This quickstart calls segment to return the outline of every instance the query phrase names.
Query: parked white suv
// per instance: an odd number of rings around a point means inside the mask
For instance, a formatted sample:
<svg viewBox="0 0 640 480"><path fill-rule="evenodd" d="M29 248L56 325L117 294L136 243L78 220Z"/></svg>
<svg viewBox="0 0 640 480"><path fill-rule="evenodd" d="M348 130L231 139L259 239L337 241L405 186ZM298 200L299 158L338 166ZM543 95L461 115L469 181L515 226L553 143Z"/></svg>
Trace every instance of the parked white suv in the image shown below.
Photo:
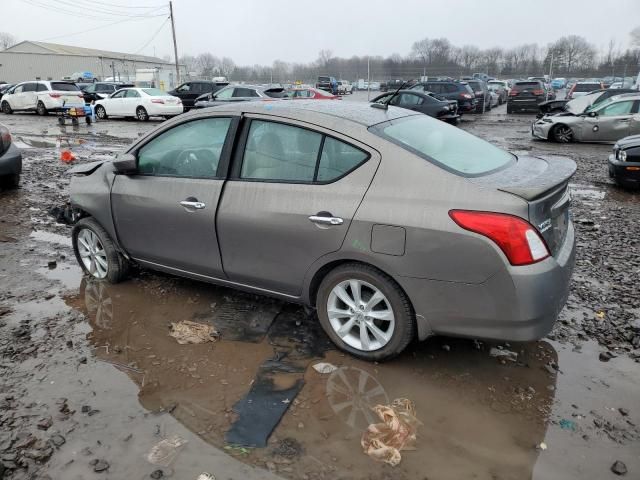
<svg viewBox="0 0 640 480"><path fill-rule="evenodd" d="M350 82L343 80L339 80L338 83L338 89L337 87L338 94L342 94L344 95L353 93L353 86Z"/></svg>
<svg viewBox="0 0 640 480"><path fill-rule="evenodd" d="M8 114L18 111L35 111L40 115L45 115L50 111L55 111L60 109L64 106L69 107L84 107L84 101L83 95L79 88L73 83L61 81L31 81L19 83L8 92L3 95L0 106L3 113Z"/></svg>

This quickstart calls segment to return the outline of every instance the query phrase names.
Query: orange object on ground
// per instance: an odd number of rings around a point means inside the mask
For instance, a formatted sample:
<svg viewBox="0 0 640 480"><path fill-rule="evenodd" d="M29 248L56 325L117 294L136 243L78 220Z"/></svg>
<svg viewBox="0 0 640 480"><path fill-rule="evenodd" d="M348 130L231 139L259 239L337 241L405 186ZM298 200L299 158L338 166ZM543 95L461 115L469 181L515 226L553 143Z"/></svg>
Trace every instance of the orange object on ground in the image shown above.
<svg viewBox="0 0 640 480"><path fill-rule="evenodd" d="M68 150L64 150L61 152L60 159L61 161L68 164L76 160L76 156L70 151Z"/></svg>
<svg viewBox="0 0 640 480"><path fill-rule="evenodd" d="M421 422L416 418L414 403L404 398L398 398L393 401L391 405L378 405L372 408L384 423L371 424L363 434L361 440L361 444L365 453L375 460L395 466L399 464L401 460L400 450L415 450L413 445L416 440L416 431Z"/></svg>

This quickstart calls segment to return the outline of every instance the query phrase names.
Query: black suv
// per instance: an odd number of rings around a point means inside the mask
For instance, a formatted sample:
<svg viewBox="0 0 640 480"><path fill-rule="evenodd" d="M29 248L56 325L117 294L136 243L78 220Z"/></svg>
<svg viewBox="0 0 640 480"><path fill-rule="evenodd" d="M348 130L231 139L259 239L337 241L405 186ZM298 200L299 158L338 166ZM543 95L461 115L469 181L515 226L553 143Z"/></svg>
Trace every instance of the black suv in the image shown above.
<svg viewBox="0 0 640 480"><path fill-rule="evenodd" d="M94 101L100 100L109 96L117 90L124 88L133 87L135 85L118 82L96 82L88 84L81 89L84 97L85 103L90 103Z"/></svg>
<svg viewBox="0 0 640 480"><path fill-rule="evenodd" d="M527 80L525 81L518 81L513 84L508 97L507 106L507 113L509 114L520 110L539 112L539 105L547 100L547 92L543 83L538 80Z"/></svg>
<svg viewBox="0 0 640 480"><path fill-rule="evenodd" d="M442 80L438 81L434 80L419 83L410 88L411 90L426 91L431 92L439 96L448 100L456 100L458 103L458 113L473 111L476 107L476 102L473 91L470 87L467 82L462 82L447 80Z"/></svg>
<svg viewBox="0 0 640 480"><path fill-rule="evenodd" d="M221 89L229 84L228 82L217 82L211 81L199 80L197 81L190 81L183 83L173 90L168 92L168 94L180 98L184 107L185 111L194 108L195 101L199 97L206 94L214 93Z"/></svg>

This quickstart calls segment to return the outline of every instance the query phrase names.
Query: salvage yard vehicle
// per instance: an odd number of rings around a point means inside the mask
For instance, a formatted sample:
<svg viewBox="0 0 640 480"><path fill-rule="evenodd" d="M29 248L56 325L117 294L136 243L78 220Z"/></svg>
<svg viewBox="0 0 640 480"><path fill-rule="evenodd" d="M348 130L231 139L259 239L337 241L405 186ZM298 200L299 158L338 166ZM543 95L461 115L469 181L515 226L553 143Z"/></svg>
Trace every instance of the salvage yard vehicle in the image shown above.
<svg viewBox="0 0 640 480"><path fill-rule="evenodd" d="M469 80L467 83L471 88L474 94L476 101L476 108L475 113L481 113L491 110L491 97L490 92L485 82L481 80Z"/></svg>
<svg viewBox="0 0 640 480"><path fill-rule="evenodd" d="M279 98L283 98L287 95L285 89L281 87L267 86L243 85L230 85L216 92L205 94L197 98L194 104L195 108L204 108L221 105L225 105L232 102L237 102L263 100L267 101Z"/></svg>
<svg viewBox="0 0 640 480"><path fill-rule="evenodd" d="M574 113L570 111L554 115L546 115L532 124L532 135L536 138L564 143L573 141L588 142L613 142L630 135L640 134L640 93L630 93L611 97L600 103L591 106L579 113Z"/></svg>
<svg viewBox="0 0 640 480"><path fill-rule="evenodd" d="M517 111L539 111L539 104L547 100L546 95L546 91L543 84L538 80L528 80L526 81L519 81L515 82L510 91L507 103L507 114Z"/></svg>
<svg viewBox="0 0 640 480"><path fill-rule="evenodd" d="M609 176L615 180L618 185L627 188L640 188L640 135L633 135L618 140L613 148L613 153L608 157L609 171Z"/></svg>
<svg viewBox="0 0 640 480"><path fill-rule="evenodd" d="M20 181L20 175L22 171L22 158L20 150L12 143L12 138L7 127L0 123L0 188L17 188Z"/></svg>
<svg viewBox="0 0 640 480"><path fill-rule="evenodd" d="M125 84L117 82L95 82L81 89L85 102L88 103L103 99L114 93L116 91L122 88L131 87L135 86L132 84Z"/></svg>
<svg viewBox="0 0 640 480"><path fill-rule="evenodd" d="M58 111L64 107L84 107L84 98L82 92L74 83L61 81L34 81L32 82L23 82L18 84L11 90L3 95L0 106L3 113L10 114L16 111L34 111L42 116L47 115L51 111Z"/></svg>
<svg viewBox="0 0 640 480"><path fill-rule="evenodd" d="M476 110L475 94L467 82L463 82L452 80L446 81L427 81L419 83L411 87L410 90L424 91L428 91L448 100L456 100L458 103L458 112L468 112Z"/></svg>
<svg viewBox="0 0 640 480"><path fill-rule="evenodd" d="M146 121L153 116L171 117L183 113L183 105L179 98L169 95L163 91L155 88L125 88L119 90L105 99L99 100L95 102L95 113L99 120L104 120L111 116L135 118L141 121Z"/></svg>
<svg viewBox="0 0 640 480"><path fill-rule="evenodd" d="M338 94L338 82L334 77L330 76L319 76L315 86L315 88L319 89L324 90L333 94Z"/></svg>
<svg viewBox="0 0 640 480"><path fill-rule="evenodd" d="M509 90L510 90L506 81L496 80L492 80L488 82L488 86L489 90L498 94L499 96L499 100L498 104L501 105L507 102L508 98Z"/></svg>
<svg viewBox="0 0 640 480"><path fill-rule="evenodd" d="M339 80L338 83L338 94L346 95L347 94L352 94L353 92L353 85L349 82L345 80Z"/></svg>
<svg viewBox="0 0 640 480"><path fill-rule="evenodd" d="M296 100L303 99L328 100L339 100L343 99L338 95L334 95L326 91L317 89L312 87L306 88L294 88L286 91L286 97Z"/></svg>
<svg viewBox="0 0 640 480"><path fill-rule="evenodd" d="M372 103L391 105L419 112L455 125L459 122L458 106L456 100L445 100L429 92L423 92L411 90L401 90L396 92L391 92L383 94L373 99Z"/></svg>
<svg viewBox="0 0 640 480"><path fill-rule="evenodd" d="M86 274L99 281L122 282L132 262L149 268L283 299L315 308L322 327L339 348L368 361L388 360L403 351L414 338L422 339L437 334L527 341L541 338L550 331L566 301L574 260L574 229L569 214L570 198L568 183L576 168L574 161L558 157L518 157L457 128L410 110L349 102L285 101L277 102L244 102L188 113L162 124L113 160L83 164L71 169L70 199L78 220L71 233L76 259Z"/></svg>
<svg viewBox="0 0 640 480"><path fill-rule="evenodd" d="M207 94L214 93L229 85L229 81L190 81L182 84L173 90L169 91L168 94L175 96L181 99L183 105L186 111L194 107L195 102L197 98Z"/></svg>
<svg viewBox="0 0 640 480"><path fill-rule="evenodd" d="M538 117L542 117L546 114L554 114L568 111L575 114L583 113L587 108L598 104L613 96L629 93L637 93L637 91L630 89L608 89L604 90L597 90L590 92L586 95L570 100L564 100L556 99L538 103L539 111Z"/></svg>
<svg viewBox="0 0 640 480"><path fill-rule="evenodd" d="M567 99L571 99L586 95L590 92L604 89L604 86L602 82L583 81L579 81L574 84L568 92L566 96Z"/></svg>
<svg viewBox="0 0 640 480"><path fill-rule="evenodd" d="M9 91L14 85L15 84L4 84L0 85L0 100L1 100L3 95Z"/></svg>

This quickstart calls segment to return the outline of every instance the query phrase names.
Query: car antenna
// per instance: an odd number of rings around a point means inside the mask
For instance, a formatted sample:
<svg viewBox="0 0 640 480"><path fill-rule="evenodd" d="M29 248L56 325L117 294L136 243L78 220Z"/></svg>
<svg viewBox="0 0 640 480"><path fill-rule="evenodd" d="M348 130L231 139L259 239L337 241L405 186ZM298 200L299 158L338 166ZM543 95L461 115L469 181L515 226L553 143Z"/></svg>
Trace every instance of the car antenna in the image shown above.
<svg viewBox="0 0 640 480"><path fill-rule="evenodd" d="M403 82L401 86L383 103L372 103L371 106L372 108L376 108L380 109L387 110L390 103L395 97L399 92L401 90L407 85L414 81L415 80L411 79L404 82Z"/></svg>

